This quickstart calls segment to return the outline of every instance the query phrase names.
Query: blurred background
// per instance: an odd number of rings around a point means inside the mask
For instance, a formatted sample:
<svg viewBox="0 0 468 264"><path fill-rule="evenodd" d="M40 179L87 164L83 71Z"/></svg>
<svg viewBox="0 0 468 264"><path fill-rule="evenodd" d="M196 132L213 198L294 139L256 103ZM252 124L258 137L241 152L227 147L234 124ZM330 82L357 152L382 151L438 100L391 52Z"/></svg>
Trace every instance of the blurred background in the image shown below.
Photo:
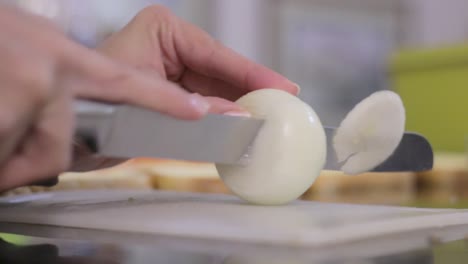
<svg viewBox="0 0 468 264"><path fill-rule="evenodd" d="M223 43L240 53L281 73L301 85L302 91L300 97L312 105L326 125L338 125L348 111L359 101L374 91L382 89L397 89L406 87L406 82L398 82L406 72L406 65L400 61L408 58L398 58L393 69L390 58L402 49L423 50L463 43L468 36L468 2L461 0L389 0L383 1L361 0L207 0L124 0L120 1L104 0L97 1L87 0L8 0L55 20L73 37L83 43L92 46L127 23L136 13L147 5L160 4L167 6L179 16L201 27ZM428 61L429 56L411 62L425 68L429 64L441 64L440 58ZM465 141L460 141L457 146L440 146L451 150L461 150ZM426 92L418 95L418 100L432 95ZM421 130L423 127L413 126L411 119L409 129ZM447 82L446 87L438 87L449 92L451 88ZM429 119L430 111L419 119ZM409 101L410 113L412 105Z"/></svg>
<svg viewBox="0 0 468 264"><path fill-rule="evenodd" d="M240 53L281 73L299 84L302 89L300 97L315 109L325 125L337 126L351 108L369 94L378 90L389 89L397 91L402 97L407 110L407 129L424 134L431 142L436 152L436 163L433 171L419 175L403 176L413 194L415 189L430 190L430 197L449 203L459 200L468 190L468 105L468 29L468 0L388 0L384 1L364 0L132 0L61 0L17 0L13 2L25 8L53 19L75 39L91 47L126 24L140 9L151 4L163 4L179 16L199 26L226 45ZM353 185L360 181L354 179Z"/></svg>
<svg viewBox="0 0 468 264"><path fill-rule="evenodd" d="M83 43L92 46L108 35L124 26L136 13L147 5L160 4L167 6L181 17L201 27L223 43L246 56L278 71L299 84L302 89L301 97L312 105L326 125L338 125L348 111L359 101L376 90L401 87L392 83L402 72L389 75L389 56L402 49L425 49L462 43L468 35L468 19L465 14L468 10L468 2L461 0L438 1L434 0L389 0L383 1L361 0L239 0L235 1L223 0L131 0L122 1L102 0L98 1L86 0L70 0L66 1L48 0L12 0L24 7L47 16L57 21L73 37ZM425 59L420 61L421 66L429 62ZM429 94L418 94L419 99ZM399 65L398 70L406 65Z"/></svg>

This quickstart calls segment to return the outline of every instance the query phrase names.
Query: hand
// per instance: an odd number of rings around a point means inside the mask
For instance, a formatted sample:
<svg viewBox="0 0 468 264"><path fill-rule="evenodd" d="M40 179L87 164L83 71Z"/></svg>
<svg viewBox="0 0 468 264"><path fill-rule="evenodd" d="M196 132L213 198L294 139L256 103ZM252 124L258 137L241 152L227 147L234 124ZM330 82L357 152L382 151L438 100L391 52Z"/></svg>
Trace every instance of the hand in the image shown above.
<svg viewBox="0 0 468 264"><path fill-rule="evenodd" d="M69 157L72 128L71 94L69 89L59 87L64 79L57 78L58 55L54 49L54 45L60 45L65 40L56 29L46 21L38 18L20 13L15 10L0 6L0 26L2 34L0 38L0 110L0 191L16 186L27 181L38 180L56 174L67 166ZM53 40L53 44L46 42Z"/></svg>
<svg viewBox="0 0 468 264"><path fill-rule="evenodd" d="M0 160L0 192L9 189L55 176L68 168L71 151L71 143L73 131L73 114L72 107L73 92L84 85L98 91L111 91L104 99L115 100L129 103L134 102L158 111L171 113L178 117L191 119L203 116L208 111L208 105L203 98L191 95L175 85L168 89L161 89L162 81L137 71L131 67L116 62L96 52L85 48L69 40L47 20L21 12L15 9L0 5Z"/></svg>
<svg viewBox="0 0 468 264"><path fill-rule="evenodd" d="M298 86L277 73L253 62L241 56L213 39L200 29L178 18L167 9L161 6L155 5L143 10L127 25L120 31L108 38L98 49L102 53L132 66L141 71L147 72L156 78L162 79L160 89L172 89L176 83L191 92L207 96L207 100L211 103L211 112L221 113L240 110L238 106L232 102L247 92L263 88L276 88L285 90L295 95L300 91ZM106 91L88 91L82 91L87 94L98 93L104 98L107 96ZM136 92L128 91L135 94L135 100L137 100Z"/></svg>

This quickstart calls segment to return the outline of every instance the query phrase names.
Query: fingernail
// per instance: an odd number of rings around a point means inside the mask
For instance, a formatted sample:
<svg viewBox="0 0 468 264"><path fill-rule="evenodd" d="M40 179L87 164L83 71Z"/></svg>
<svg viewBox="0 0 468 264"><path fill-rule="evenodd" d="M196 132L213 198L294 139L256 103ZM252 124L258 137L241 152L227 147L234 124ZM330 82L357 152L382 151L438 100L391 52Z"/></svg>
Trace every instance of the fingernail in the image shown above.
<svg viewBox="0 0 468 264"><path fill-rule="evenodd" d="M301 90L300 86L296 83L293 83L293 84L296 88L296 95L299 95Z"/></svg>
<svg viewBox="0 0 468 264"><path fill-rule="evenodd" d="M196 93L191 95L191 103L199 112L204 113L208 112L210 108L210 104L204 97Z"/></svg>
<svg viewBox="0 0 468 264"><path fill-rule="evenodd" d="M224 113L224 115L234 116L243 117L251 117L251 114L249 112L245 111L241 111L237 110L238 111L229 111Z"/></svg>

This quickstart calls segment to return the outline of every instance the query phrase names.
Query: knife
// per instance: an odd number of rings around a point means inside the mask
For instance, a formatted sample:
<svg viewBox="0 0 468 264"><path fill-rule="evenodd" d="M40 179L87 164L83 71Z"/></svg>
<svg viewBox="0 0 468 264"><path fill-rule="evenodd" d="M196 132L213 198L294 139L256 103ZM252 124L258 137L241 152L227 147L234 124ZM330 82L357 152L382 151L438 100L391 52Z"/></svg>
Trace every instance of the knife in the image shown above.
<svg viewBox="0 0 468 264"><path fill-rule="evenodd" d="M249 149L264 121L256 118L230 116L214 114L209 114L200 120L180 120L161 113L130 105L105 104L91 101L75 101L75 109L77 124L75 133L76 143L74 162L69 171L86 171L103 168L110 167L135 157L152 157L226 164L234 164L245 165L245 155ZM378 172L423 171L432 169L433 163L433 152L430 144L423 136L416 133L406 132L394 153L384 162L371 171ZM324 170L340 170L342 164L338 162L331 142L337 128L331 127L324 127L327 140L327 156Z"/></svg>

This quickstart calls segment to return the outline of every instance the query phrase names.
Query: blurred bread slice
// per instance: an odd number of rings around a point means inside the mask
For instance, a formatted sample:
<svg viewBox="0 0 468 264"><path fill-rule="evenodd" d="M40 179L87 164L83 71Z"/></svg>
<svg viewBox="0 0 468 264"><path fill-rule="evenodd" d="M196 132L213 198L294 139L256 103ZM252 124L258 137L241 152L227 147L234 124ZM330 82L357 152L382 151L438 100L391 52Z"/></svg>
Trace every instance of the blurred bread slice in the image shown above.
<svg viewBox="0 0 468 264"><path fill-rule="evenodd" d="M136 158L115 167L83 173L65 173L59 176L59 182L56 186L47 188L43 187L25 187L16 189L11 193L27 193L54 190L97 189L119 189L124 188L155 189L188 192L211 193L220 193L231 194L229 190L223 183L218 174L214 164L173 160L148 158ZM316 200L332 202L370 203L392 204L405 202L411 199L415 193L415 173L366 173L354 176L348 176L341 172L329 171L323 171L313 185L301 198L307 200Z"/></svg>
<svg viewBox="0 0 468 264"><path fill-rule="evenodd" d="M130 161L127 165L137 168L150 176L154 188L164 190L168 190L190 192L213 193L230 193L218 175L215 165L211 163L207 163L183 161L163 159L143 158L138 158Z"/></svg>
<svg viewBox="0 0 468 264"><path fill-rule="evenodd" d="M366 203L389 204L397 204L413 199L415 192L415 174L411 172L380 173L374 172L370 172L352 176L343 173L338 171L323 171L308 191L303 195L303 199L333 202Z"/></svg>
<svg viewBox="0 0 468 264"><path fill-rule="evenodd" d="M119 188L128 189L152 189L152 183L150 177L137 169L129 166L117 166L112 168L82 173L73 173L71 172L65 173L59 176L59 183L55 186L50 188L56 190L77 189L121 189Z"/></svg>
<svg viewBox="0 0 468 264"><path fill-rule="evenodd" d="M409 204L413 206L424 207L432 207L449 208L454 207L463 208L467 208L468 204L468 190L457 192L451 190L445 189L437 189L433 188L431 189L421 190L418 194L417 198L413 203Z"/></svg>
<svg viewBox="0 0 468 264"><path fill-rule="evenodd" d="M418 187L423 191L438 189L453 191L462 191L468 189L468 154L464 153L441 153L434 153L434 165L432 170L420 173L418 173L417 178Z"/></svg>
<svg viewBox="0 0 468 264"><path fill-rule="evenodd" d="M59 175L58 183L54 186L50 187L34 186L28 186L17 188L2 194L4 196L19 194L25 194L41 192L54 191L80 190L87 189L152 189L152 182L150 177L136 168L125 164L105 169L79 173L73 172L66 172Z"/></svg>
<svg viewBox="0 0 468 264"><path fill-rule="evenodd" d="M173 160L148 158L135 158L117 166L105 169L81 173L67 172L60 175L58 184L52 187L30 186L17 188L1 195L27 194L31 193L51 191L57 191L85 189L156 189L189 192L214 193L230 193L219 177L214 164Z"/></svg>

